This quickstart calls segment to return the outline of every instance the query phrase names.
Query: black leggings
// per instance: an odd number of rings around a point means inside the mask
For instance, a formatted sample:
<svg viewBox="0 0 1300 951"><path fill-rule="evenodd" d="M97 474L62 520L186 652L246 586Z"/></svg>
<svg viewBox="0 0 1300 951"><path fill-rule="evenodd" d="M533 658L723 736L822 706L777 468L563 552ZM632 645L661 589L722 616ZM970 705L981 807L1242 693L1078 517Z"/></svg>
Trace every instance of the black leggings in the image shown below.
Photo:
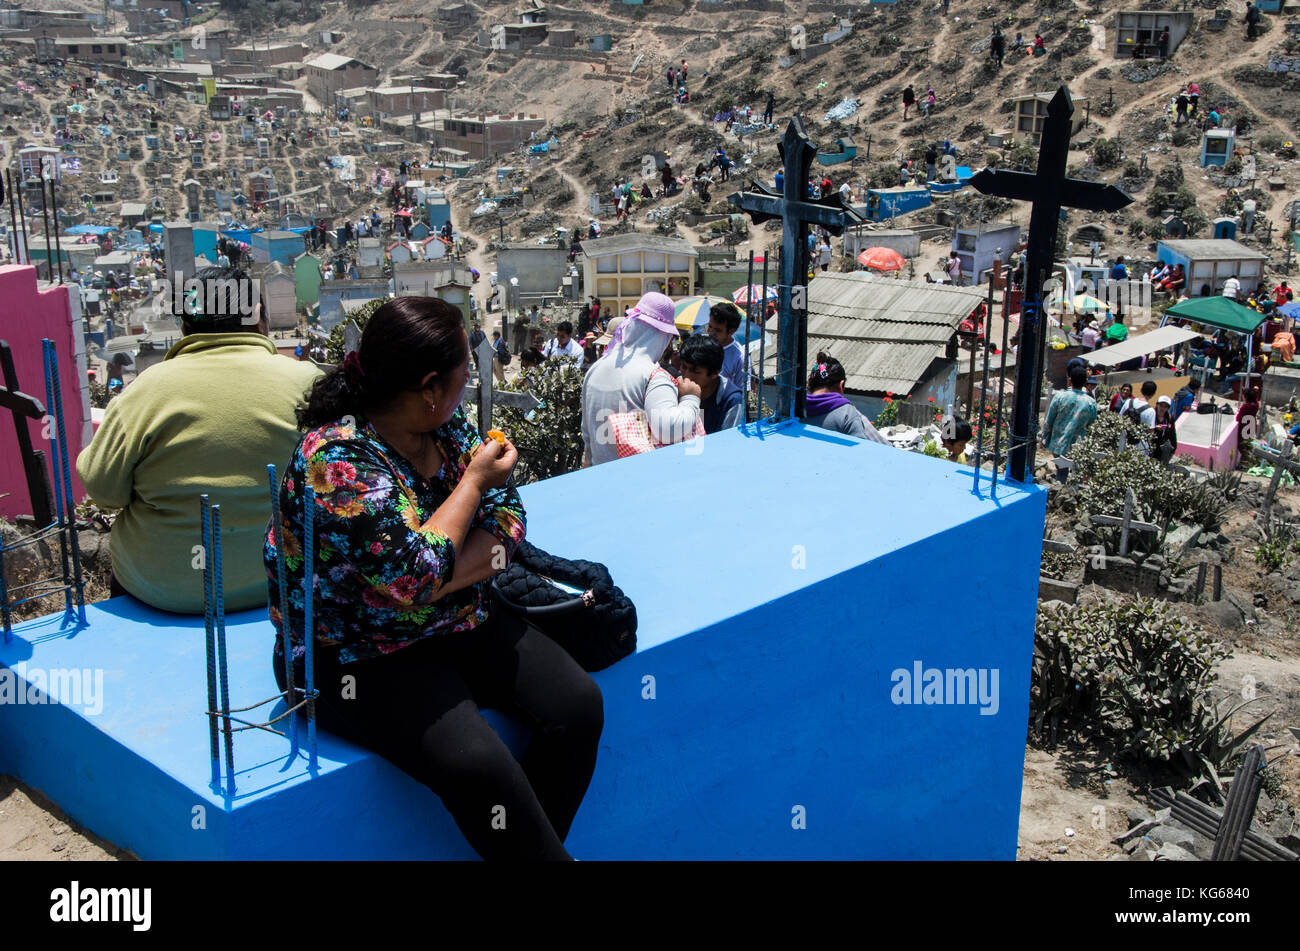
<svg viewBox="0 0 1300 951"><path fill-rule="evenodd" d="M485 860L569 860L563 843L593 775L603 723L603 699L597 684L559 645L515 615L495 607L490 620L472 631L436 636L383 657L340 665L330 651L318 650L316 669L318 723L328 731L379 753L438 794L472 847ZM479 712L481 707L496 708L521 720L534 734L519 761ZM278 662L274 670L283 690L283 668Z"/></svg>

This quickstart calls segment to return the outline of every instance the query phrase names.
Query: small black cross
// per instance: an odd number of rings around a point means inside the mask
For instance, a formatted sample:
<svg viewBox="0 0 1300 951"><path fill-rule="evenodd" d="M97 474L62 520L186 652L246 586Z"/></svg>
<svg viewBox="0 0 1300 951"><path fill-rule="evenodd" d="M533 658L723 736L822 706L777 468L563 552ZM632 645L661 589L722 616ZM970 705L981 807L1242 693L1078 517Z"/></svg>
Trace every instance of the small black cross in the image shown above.
<svg viewBox="0 0 1300 951"><path fill-rule="evenodd" d="M807 197L810 167L817 150L805 133L801 117L797 116L790 122L778 147L783 160L784 194L752 180L749 189L729 196L728 202L748 213L755 225L778 218L783 221L782 251L780 255L777 380L779 389L778 415L785 418L793 413L802 419L805 414L803 389L807 362L807 312L806 276L808 269L807 227L811 223L820 225L838 237L846 226L865 223L865 219L844 202L838 192L815 201Z"/></svg>
<svg viewBox="0 0 1300 951"><path fill-rule="evenodd" d="M1038 163L1036 173L984 169L971 178L971 185L982 193L1032 203L1022 297L1016 383L1007 471L1011 478L1023 482L1027 473L1032 473L1035 450L1031 422L1036 422L1041 389L1047 335L1041 325L1041 297L1044 275L1052 269L1056 234L1062 206L1097 211L1117 211L1134 200L1119 187L1066 178L1065 174L1074 108L1066 85L1061 85L1050 103L1041 136Z"/></svg>
<svg viewBox="0 0 1300 951"><path fill-rule="evenodd" d="M33 517L37 528L44 528L53 522L50 488L47 472L43 463L45 453L33 449L27 419L43 420L47 412L40 400L18 391L17 377L10 347L6 341L0 340L0 365L4 382L0 389L0 410L10 410L17 436L20 454L31 500Z"/></svg>

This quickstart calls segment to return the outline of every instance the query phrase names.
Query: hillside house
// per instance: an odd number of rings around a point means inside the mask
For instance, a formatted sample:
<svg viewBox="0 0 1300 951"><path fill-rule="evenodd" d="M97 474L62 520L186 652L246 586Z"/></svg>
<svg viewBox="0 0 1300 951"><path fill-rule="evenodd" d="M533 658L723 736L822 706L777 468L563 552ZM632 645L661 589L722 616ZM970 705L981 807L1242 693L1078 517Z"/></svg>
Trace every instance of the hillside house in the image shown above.
<svg viewBox="0 0 1300 951"><path fill-rule="evenodd" d="M346 88L372 86L378 78L378 69L356 59L333 53L323 53L304 61L303 65L307 80L308 89L318 102L325 104L332 102L336 91Z"/></svg>

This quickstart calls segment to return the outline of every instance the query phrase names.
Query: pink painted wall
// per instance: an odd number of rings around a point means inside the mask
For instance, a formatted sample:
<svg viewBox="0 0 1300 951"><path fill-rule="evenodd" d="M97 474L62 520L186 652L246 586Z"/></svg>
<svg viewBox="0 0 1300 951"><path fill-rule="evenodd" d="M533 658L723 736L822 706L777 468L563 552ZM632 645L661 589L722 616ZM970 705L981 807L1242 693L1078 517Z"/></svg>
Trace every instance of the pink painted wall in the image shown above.
<svg viewBox="0 0 1300 951"><path fill-rule="evenodd" d="M20 390L46 403L41 342L44 337L54 341L59 363L65 427L75 502L86 495L75 471L75 459L90 438L90 411L80 305L69 287L37 283L35 267L20 265L0 266L0 337L11 345ZM31 515L31 503L17 449L17 439L11 413L0 411L0 516ZM28 423L34 447L46 451L47 463L53 463L51 445L43 436L40 421ZM51 480L57 476L51 468Z"/></svg>
<svg viewBox="0 0 1300 951"><path fill-rule="evenodd" d="M1184 421L1192 421L1197 418L1191 413L1185 413L1179 418L1176 428L1178 439L1178 446L1174 456L1185 455L1191 457L1197 464L1216 472L1234 468L1238 461L1238 425L1233 417L1225 417L1219 435L1217 444L1211 444L1206 436L1199 434L1204 427L1199 427L1195 436L1184 431L1192 426L1183 427Z"/></svg>

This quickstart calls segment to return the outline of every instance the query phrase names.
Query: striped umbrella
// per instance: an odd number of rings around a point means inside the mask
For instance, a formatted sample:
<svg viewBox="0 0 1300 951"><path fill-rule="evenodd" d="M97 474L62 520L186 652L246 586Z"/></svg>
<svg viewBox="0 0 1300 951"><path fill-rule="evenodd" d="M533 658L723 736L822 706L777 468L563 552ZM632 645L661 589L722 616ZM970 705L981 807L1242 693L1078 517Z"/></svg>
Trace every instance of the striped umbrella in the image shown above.
<svg viewBox="0 0 1300 951"><path fill-rule="evenodd" d="M689 334L705 332L708 323L710 310L713 304L725 302L725 298L707 295L683 298L675 302L674 315L674 322L678 329ZM742 321L734 336L742 345L759 339L760 329L756 321L749 323L748 341L746 337L746 324L742 316Z"/></svg>
<svg viewBox="0 0 1300 951"><path fill-rule="evenodd" d="M1110 310L1110 305L1093 296L1084 294L1077 294L1070 301L1070 309L1076 313L1097 313ZM1055 291L1049 301L1049 307L1057 309L1064 309L1064 296L1062 291Z"/></svg>
<svg viewBox="0 0 1300 951"><path fill-rule="evenodd" d="M725 298L708 295L686 297L675 301L674 310L674 322L679 330L688 333L703 332L708 323L710 310L713 304L725 302Z"/></svg>
<svg viewBox="0 0 1300 951"><path fill-rule="evenodd" d="M779 295L777 286L769 284L766 288L766 294L764 298L764 289L762 285L743 286L732 293L731 297L733 302L739 305L748 304L751 298L757 299L776 300Z"/></svg>

